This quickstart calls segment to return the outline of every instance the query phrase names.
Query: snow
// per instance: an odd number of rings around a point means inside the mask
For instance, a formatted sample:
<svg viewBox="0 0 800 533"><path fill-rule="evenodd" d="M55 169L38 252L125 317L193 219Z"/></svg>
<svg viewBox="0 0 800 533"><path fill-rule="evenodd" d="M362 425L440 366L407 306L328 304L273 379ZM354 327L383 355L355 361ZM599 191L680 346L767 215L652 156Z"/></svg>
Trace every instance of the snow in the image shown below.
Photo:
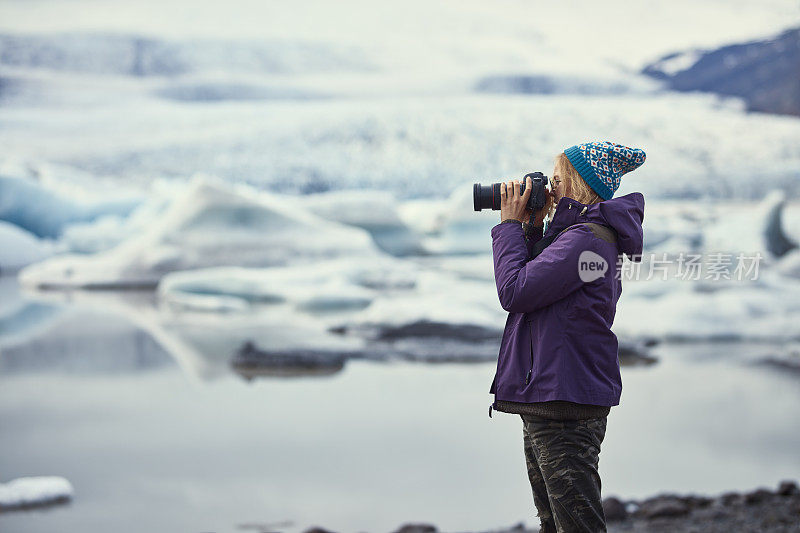
<svg viewBox="0 0 800 533"><path fill-rule="evenodd" d="M0 483L0 510L48 505L58 503L62 503L72 499L74 495L74 489L68 480L62 477L52 476L39 476L35 477L21 477L5 483Z"/></svg>
<svg viewBox="0 0 800 533"><path fill-rule="evenodd" d="M703 51L693 50L691 51L677 54L661 61L653 66L668 76L674 76L674 75L692 67L703 54Z"/></svg>

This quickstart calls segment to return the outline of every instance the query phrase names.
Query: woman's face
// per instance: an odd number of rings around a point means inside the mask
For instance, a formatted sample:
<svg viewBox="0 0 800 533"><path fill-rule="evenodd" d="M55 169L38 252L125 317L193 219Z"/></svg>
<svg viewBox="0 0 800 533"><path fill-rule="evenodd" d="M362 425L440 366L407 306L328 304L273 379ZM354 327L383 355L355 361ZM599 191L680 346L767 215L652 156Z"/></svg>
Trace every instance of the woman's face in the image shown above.
<svg viewBox="0 0 800 533"><path fill-rule="evenodd" d="M552 189L555 204L557 205L561 198L567 195L566 189L566 185L563 180L559 173L559 168L556 166L553 171L552 176L551 191Z"/></svg>

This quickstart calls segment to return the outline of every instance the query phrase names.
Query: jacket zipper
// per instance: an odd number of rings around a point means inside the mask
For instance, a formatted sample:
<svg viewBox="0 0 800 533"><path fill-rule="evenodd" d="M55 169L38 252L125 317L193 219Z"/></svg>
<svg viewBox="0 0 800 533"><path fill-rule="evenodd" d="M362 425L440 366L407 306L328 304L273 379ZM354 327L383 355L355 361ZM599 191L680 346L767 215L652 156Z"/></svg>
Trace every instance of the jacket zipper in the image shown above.
<svg viewBox="0 0 800 533"><path fill-rule="evenodd" d="M491 417L492 419L492 411L496 402L496 393L494 394L495 398L492 404L489 405L488 415L490 419ZM494 384L496 381L496 373L493 382Z"/></svg>
<svg viewBox="0 0 800 533"><path fill-rule="evenodd" d="M525 383L527 385L530 383L532 375L532 369L534 364L533 353L533 346L532 335L528 335L530 336L530 366L526 376ZM495 394L495 399L491 405L490 403L488 410L488 414L489 418L492 418L492 413L495 408L496 400L496 392ZM529 331L531 326L528 325Z"/></svg>
<svg viewBox="0 0 800 533"><path fill-rule="evenodd" d="M525 385L529 385L532 375L532 369L534 364L533 353L533 348L532 333L530 323L528 326L529 330L530 344L530 367L526 376Z"/></svg>

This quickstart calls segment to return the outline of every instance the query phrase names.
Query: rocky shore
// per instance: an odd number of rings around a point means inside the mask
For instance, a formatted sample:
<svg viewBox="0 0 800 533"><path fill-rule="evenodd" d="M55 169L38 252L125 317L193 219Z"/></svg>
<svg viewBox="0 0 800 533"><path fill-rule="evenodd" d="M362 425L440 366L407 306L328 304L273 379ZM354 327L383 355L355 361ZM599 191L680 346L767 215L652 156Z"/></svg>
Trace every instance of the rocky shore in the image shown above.
<svg viewBox="0 0 800 533"><path fill-rule="evenodd" d="M730 492L714 497L691 495L662 494L642 500L623 500L613 497L606 498L603 502L609 533L631 532L638 533L668 533L681 532L714 533L745 532L772 533L800 532L800 489L795 481L785 481L780 483L776 490L761 488L745 493ZM392 533L439 533L438 528L433 524L409 522L400 526ZM538 531L538 524L528 525L522 522L515 525L479 532L484 533L534 533ZM322 528L317 527L308 529L303 533L334 533Z"/></svg>

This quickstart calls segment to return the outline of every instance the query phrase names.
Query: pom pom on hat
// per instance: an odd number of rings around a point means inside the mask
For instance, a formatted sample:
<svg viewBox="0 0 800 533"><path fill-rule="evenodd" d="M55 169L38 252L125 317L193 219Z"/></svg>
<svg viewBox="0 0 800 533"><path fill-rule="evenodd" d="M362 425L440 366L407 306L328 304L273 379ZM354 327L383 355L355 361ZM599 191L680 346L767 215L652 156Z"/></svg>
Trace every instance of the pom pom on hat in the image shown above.
<svg viewBox="0 0 800 533"><path fill-rule="evenodd" d="M612 198L614 193L619 187L622 175L636 169L644 163L646 156L643 150L636 148L632 148L608 141L602 142L589 142L573 146L564 150L565 154L577 171L591 188L604 200Z"/></svg>

